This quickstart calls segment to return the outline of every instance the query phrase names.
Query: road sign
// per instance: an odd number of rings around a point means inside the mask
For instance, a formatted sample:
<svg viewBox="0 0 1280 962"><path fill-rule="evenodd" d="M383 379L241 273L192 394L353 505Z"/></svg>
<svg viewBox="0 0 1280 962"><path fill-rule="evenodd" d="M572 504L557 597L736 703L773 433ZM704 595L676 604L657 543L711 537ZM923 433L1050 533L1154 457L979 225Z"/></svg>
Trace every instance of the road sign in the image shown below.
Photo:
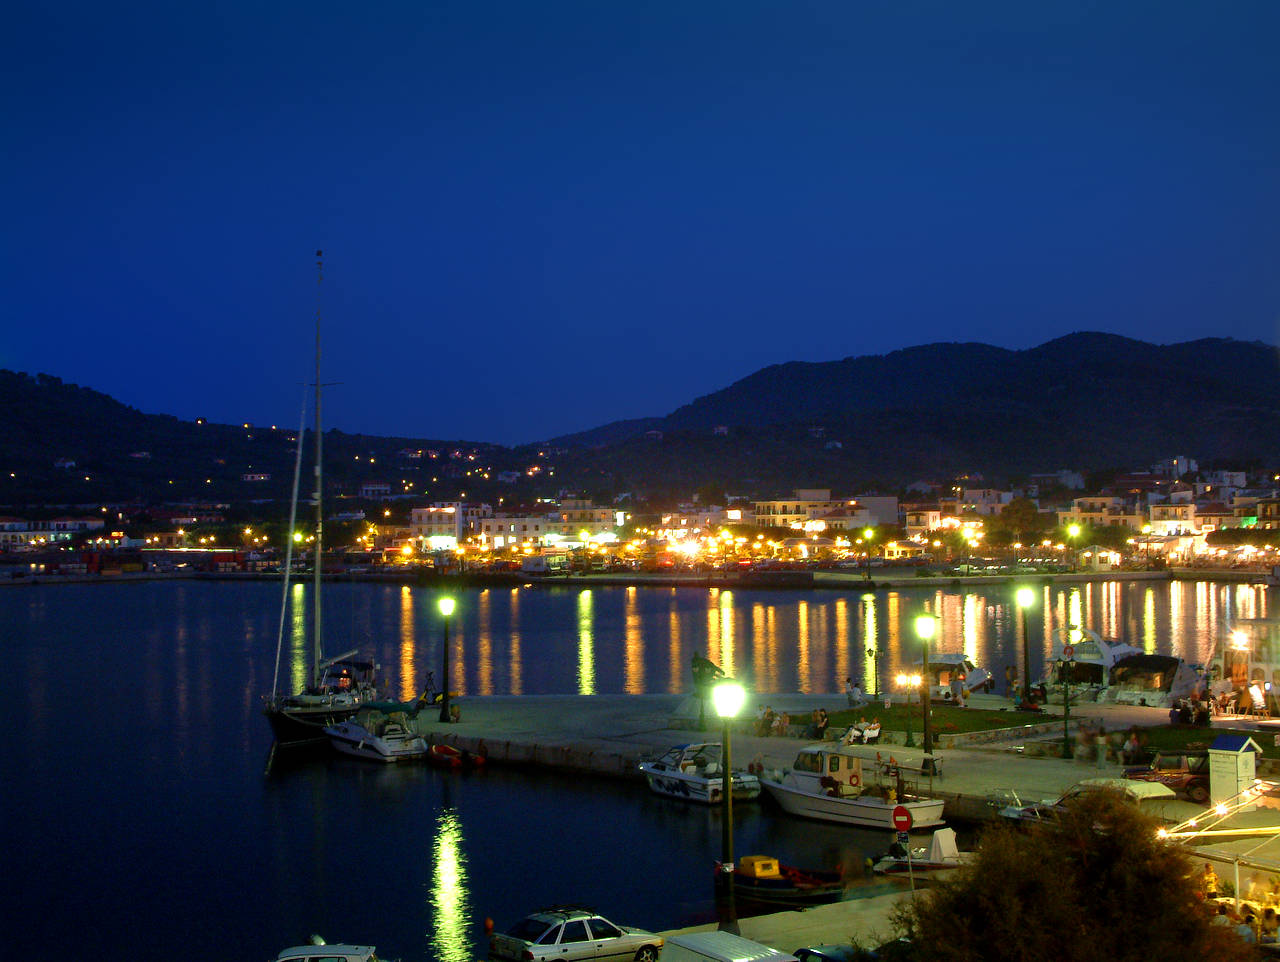
<svg viewBox="0 0 1280 962"><path fill-rule="evenodd" d="M1066 645L1063 649L1063 655L1064 659L1069 660L1073 659L1074 652L1074 648L1070 645Z"/></svg>
<svg viewBox="0 0 1280 962"><path fill-rule="evenodd" d="M892 816L892 823L895 829L901 832L905 832L909 831L913 823L913 819L909 810L904 805L898 805L893 809Z"/></svg>

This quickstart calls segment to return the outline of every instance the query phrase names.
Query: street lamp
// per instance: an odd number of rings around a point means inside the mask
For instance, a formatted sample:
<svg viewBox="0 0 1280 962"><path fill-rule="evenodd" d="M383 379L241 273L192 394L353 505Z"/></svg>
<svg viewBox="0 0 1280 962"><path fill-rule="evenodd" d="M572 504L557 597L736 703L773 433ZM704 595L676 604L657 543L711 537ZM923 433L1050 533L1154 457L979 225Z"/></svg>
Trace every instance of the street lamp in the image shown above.
<svg viewBox="0 0 1280 962"><path fill-rule="evenodd" d="M876 648L872 647L867 647L866 652L867 656L872 660L873 668L873 686L874 690L873 695L876 700L879 700L878 681L878 652Z"/></svg>
<svg viewBox="0 0 1280 962"><path fill-rule="evenodd" d="M925 614L917 617L914 623L915 631L923 646L923 668L924 684L922 688L923 735L922 746L927 757L926 762L932 775L933 762L931 757L933 749L931 718L931 699L930 684L931 674L929 664L930 643L937 633L938 619L932 615Z"/></svg>
<svg viewBox="0 0 1280 962"><path fill-rule="evenodd" d="M1070 690L1069 685L1074 663L1074 659L1063 658L1058 664L1060 676L1062 680L1064 712L1063 723L1063 744L1062 759L1071 759L1069 734Z"/></svg>
<svg viewBox="0 0 1280 962"><path fill-rule="evenodd" d="M438 608L444 619L442 675L441 683L442 691L439 721L446 723L451 721L449 699L449 618L453 615L456 604L454 599L450 597L443 597L438 600Z"/></svg>
<svg viewBox="0 0 1280 962"><path fill-rule="evenodd" d="M866 557L865 580L869 582L871 575L871 551L873 540L875 533L874 529L869 527L863 530L863 538L866 549Z"/></svg>
<svg viewBox="0 0 1280 962"><path fill-rule="evenodd" d="M730 679L723 679L713 686L712 698L716 713L722 719L722 793L724 808L724 817L722 821L722 854L721 869L726 887L727 911L719 926L720 930L739 934L734 895L733 876L734 869L733 832L731 736L730 722L738 715L745 701L745 691L742 685Z"/></svg>
<svg viewBox="0 0 1280 962"><path fill-rule="evenodd" d="M1023 704L1030 703L1030 655L1026 609L1035 603L1035 593L1032 588L1023 586L1017 589L1015 598L1021 624L1021 637L1024 668L1023 673Z"/></svg>
<svg viewBox="0 0 1280 962"><path fill-rule="evenodd" d="M914 747L915 745L911 724L910 700L912 689L918 687L921 681L921 676L917 674L910 675L903 673L896 676L897 685L906 689L906 732L904 747Z"/></svg>
<svg viewBox="0 0 1280 962"><path fill-rule="evenodd" d="M1081 525L1073 523L1067 527L1067 535L1072 547L1073 561L1072 570L1077 571L1079 562L1078 549L1075 540L1081 534Z"/></svg>

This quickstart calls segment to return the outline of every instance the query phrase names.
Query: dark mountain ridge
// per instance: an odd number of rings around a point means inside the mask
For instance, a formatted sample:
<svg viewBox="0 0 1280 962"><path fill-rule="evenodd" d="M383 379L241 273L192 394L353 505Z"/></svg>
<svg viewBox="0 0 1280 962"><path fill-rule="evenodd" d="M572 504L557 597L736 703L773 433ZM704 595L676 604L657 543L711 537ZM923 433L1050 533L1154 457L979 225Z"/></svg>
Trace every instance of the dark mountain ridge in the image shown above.
<svg viewBox="0 0 1280 962"><path fill-rule="evenodd" d="M939 343L829 362L790 362L772 365L662 416L615 422L549 443L512 448L473 442L390 438L326 431L326 478L352 491L360 479L405 480L417 496L449 500L465 488L473 498L505 494L512 500L576 489L603 496L627 491L684 497L706 483L760 495L808 485L842 490L895 489L917 479L980 472L993 483L1043 470L1137 467L1182 453L1209 462L1270 463L1280 449L1280 355L1272 345L1215 338L1162 346L1103 333L1076 333L1020 352L976 343ZM119 497L285 497L292 470L292 430L255 426L202 424L141 412L91 389L64 384L57 378L0 371L0 503L13 504L77 488L85 496L55 499L87 502ZM408 462L398 456L404 448L464 448L479 459ZM478 475L508 470L521 475L514 487ZM270 484L245 484L243 474L260 471L272 475ZM59 459L75 460L75 470L54 465Z"/></svg>

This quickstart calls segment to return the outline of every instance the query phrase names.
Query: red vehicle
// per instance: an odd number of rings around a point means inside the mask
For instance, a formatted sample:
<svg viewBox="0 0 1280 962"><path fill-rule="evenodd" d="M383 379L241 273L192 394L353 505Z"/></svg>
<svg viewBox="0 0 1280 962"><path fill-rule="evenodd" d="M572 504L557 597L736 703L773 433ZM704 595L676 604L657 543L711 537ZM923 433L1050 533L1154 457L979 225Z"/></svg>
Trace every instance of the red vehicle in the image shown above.
<svg viewBox="0 0 1280 962"><path fill-rule="evenodd" d="M1206 804L1210 797L1209 781L1209 760L1207 751L1158 751L1150 764L1145 766L1125 768L1125 775L1127 779L1162 783L1195 803Z"/></svg>

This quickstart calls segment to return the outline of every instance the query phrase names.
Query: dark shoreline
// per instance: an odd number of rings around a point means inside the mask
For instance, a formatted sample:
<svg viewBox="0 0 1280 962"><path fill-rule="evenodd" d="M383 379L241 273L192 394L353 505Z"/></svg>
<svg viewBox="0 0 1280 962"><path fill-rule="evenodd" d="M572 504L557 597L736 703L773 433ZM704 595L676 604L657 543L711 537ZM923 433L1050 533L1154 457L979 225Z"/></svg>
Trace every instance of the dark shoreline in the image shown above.
<svg viewBox="0 0 1280 962"><path fill-rule="evenodd" d="M1206 581L1265 585L1268 576L1263 572L1226 569L1175 568L1156 571L1096 571L1053 574L883 577L868 580L861 576L829 571L802 571L678 574L615 573L576 575L532 575L520 572L486 572L443 574L411 570L388 572L334 572L323 575L326 582L377 583L461 588L482 587L557 587L561 586L642 587L687 587L736 589L851 590L874 591L915 587L938 588L959 588L992 585L1077 583L1117 581L1139 582ZM0 579L0 587L70 584L107 584L179 580L280 582L279 572L121 572L87 575L40 574ZM300 574L299 581L311 578Z"/></svg>

